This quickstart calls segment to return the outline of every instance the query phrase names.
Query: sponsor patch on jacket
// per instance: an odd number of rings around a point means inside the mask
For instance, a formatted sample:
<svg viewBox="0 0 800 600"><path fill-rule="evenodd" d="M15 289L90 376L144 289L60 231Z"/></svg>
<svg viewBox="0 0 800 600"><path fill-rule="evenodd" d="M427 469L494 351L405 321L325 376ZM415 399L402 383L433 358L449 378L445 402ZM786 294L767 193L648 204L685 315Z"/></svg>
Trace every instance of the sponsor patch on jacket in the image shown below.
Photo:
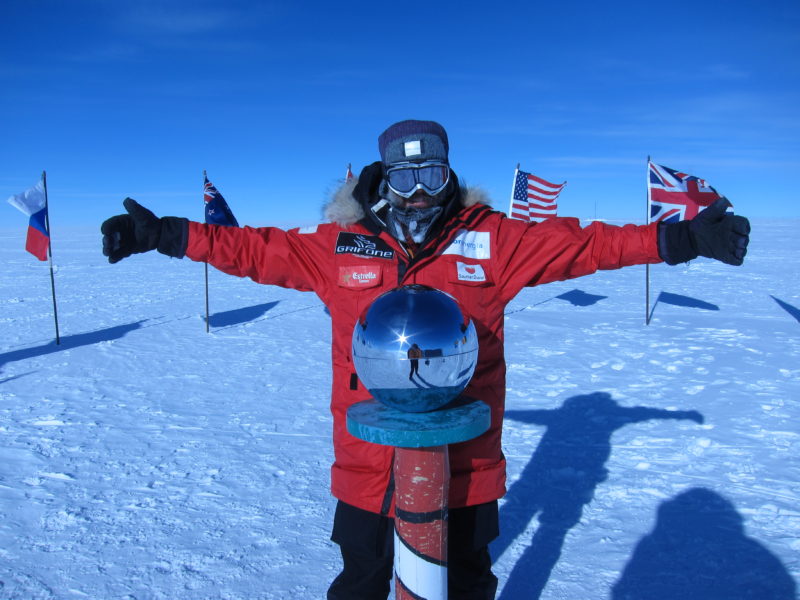
<svg viewBox="0 0 800 600"><path fill-rule="evenodd" d="M374 266L365 265L361 266L339 266L339 285L344 287L357 288L363 288L372 287L380 284L382 279L382 271L380 266Z"/></svg>
<svg viewBox="0 0 800 600"><path fill-rule="evenodd" d="M491 256L491 238L489 232L485 232L461 230L448 247L444 250L443 254L453 254L475 259L489 259Z"/></svg>
<svg viewBox="0 0 800 600"><path fill-rule="evenodd" d="M457 276L460 281L481 282L486 282L486 275L482 266L478 264L468 264L458 261L456 262L457 270Z"/></svg>
<svg viewBox="0 0 800 600"><path fill-rule="evenodd" d="M340 232L337 237L335 252L337 254L350 254L387 259L394 259L394 251L387 243L376 236L371 236L347 232Z"/></svg>

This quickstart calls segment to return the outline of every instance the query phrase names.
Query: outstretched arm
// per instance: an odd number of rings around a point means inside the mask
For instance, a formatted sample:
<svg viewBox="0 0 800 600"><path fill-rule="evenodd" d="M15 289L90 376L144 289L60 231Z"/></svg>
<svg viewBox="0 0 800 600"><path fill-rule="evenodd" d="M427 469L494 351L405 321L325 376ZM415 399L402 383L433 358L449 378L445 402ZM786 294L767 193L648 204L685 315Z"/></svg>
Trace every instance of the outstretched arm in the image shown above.
<svg viewBox="0 0 800 600"><path fill-rule="evenodd" d="M552 218L538 224L529 224L512 219L503 219L499 236L504 242L497 245L496 254L493 258L504 293L510 300L524 285L534 285L584 276L599 270L618 269L626 266L664 261L672 265L705 256L733 265L742 265L749 240L750 224L746 218L724 212L730 203L722 197L693 219L671 224L655 223L639 226L632 225L616 226L595 221L583 229L577 218Z"/></svg>
<svg viewBox="0 0 800 600"><path fill-rule="evenodd" d="M288 232L277 228L248 228L228 227L191 222L186 218L168 217L159 218L132 199L128 198L123 202L128 213L111 217L102 224L103 252L113 264L133 254L155 250L172 257L206 262L226 273L240 277L248 277L259 283L277 285L303 291L323 292L330 283L330 268L326 268L330 240L310 234L301 234L296 230Z"/></svg>
<svg viewBox="0 0 800 600"><path fill-rule="evenodd" d="M636 423L649 420L661 419L680 420L690 420L700 424L704 424L704 418L702 414L695 410L684 411L676 410L669 410L645 407L631 407L633 408L620 407L616 416L621 417L630 423Z"/></svg>

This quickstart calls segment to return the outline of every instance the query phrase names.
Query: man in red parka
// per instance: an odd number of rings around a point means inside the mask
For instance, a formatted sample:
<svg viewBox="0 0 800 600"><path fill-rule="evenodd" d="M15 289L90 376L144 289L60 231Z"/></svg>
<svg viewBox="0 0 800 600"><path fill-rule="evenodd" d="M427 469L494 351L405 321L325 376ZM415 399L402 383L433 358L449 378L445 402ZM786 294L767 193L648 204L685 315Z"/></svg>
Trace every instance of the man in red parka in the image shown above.
<svg viewBox="0 0 800 600"><path fill-rule="evenodd" d="M505 493L505 461L500 447L505 385L503 338L504 307L524 287L578 277L600 270L663 261L674 265L702 255L736 265L742 264L748 242L749 224L745 218L726 213L727 200L721 199L691 220L673 224L611 226L597 221L583 229L576 218L556 218L537 224L511 219L489 207L479 192L462 187L449 164L447 132L436 122L409 120L391 125L378 139L381 160L364 168L359 177L345 184L326 208L327 223L303 229L238 228L209 225L174 217L159 218L130 198L123 201L128 214L114 216L102 224L103 252L112 264L132 254L156 249L170 256L206 262L225 272L262 283L316 292L331 314L333 384L331 404L335 459L331 473L331 491L338 500L332 538L341 548L343 568L328 590L328 599L386 599L392 573L393 449L357 440L346 431L346 408L370 396L356 376L351 353L351 336L359 314L380 294L401 285L423 284L453 295L474 323L479 337L479 361L465 394L488 403L492 410L491 428L477 439L450 446L451 478L449 504L448 593L452 599L493 599L498 581L492 573L488 545L498 534L497 500Z"/></svg>

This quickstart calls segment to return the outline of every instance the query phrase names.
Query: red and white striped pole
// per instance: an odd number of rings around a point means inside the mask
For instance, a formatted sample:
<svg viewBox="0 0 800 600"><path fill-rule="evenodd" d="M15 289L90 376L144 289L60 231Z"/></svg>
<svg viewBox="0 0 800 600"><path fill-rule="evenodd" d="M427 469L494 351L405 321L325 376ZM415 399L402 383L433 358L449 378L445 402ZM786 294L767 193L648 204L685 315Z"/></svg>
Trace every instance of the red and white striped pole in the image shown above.
<svg viewBox="0 0 800 600"><path fill-rule="evenodd" d="M395 482L395 539L394 544L395 600L447 600L447 524L449 483L450 479L448 444L463 442L479 436L489 428L491 415L488 405L479 401L473 401L456 407L421 413L402 412L384 405L372 399L351 405L347 414L347 429L353 436L366 441L395 447L393 470Z"/></svg>
<svg viewBox="0 0 800 600"><path fill-rule="evenodd" d="M447 502L450 476L447 445L428 448L396 448L394 462L395 496L395 599L400 600L415 600L422 598L429 600L447 600Z"/></svg>

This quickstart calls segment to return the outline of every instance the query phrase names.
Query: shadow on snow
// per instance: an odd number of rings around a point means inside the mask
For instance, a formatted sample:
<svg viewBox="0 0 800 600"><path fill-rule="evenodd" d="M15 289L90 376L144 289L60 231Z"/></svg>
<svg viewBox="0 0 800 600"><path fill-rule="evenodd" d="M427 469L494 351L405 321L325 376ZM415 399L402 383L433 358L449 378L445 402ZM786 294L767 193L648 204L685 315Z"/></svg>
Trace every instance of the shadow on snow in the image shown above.
<svg viewBox="0 0 800 600"><path fill-rule="evenodd" d="M655 528L639 542L632 557L613 589L612 600L672 600L677 598L691 600L796 600L796 584L784 565L763 546L745 535L742 518L731 503L719 494L704 488L692 488L661 504Z"/></svg>
<svg viewBox="0 0 800 600"><path fill-rule="evenodd" d="M506 312L506 316L532 308L539 306L557 299L564 300L577 307L584 307L591 306L608 297L606 296L591 294L578 289L574 289L569 291L534 304Z"/></svg>
<svg viewBox="0 0 800 600"><path fill-rule="evenodd" d="M116 340L141 327L144 321L137 321L132 323L95 331L61 337L59 345L52 341L40 346L11 351L0 355L0 367L8 363L31 358L84 346L95 344L100 342ZM14 378L9 378L2 381L8 381Z"/></svg>
<svg viewBox="0 0 800 600"><path fill-rule="evenodd" d="M800 309L797 308L771 295L770 297L782 308L790 315L800 322Z"/></svg>
<svg viewBox="0 0 800 600"><path fill-rule="evenodd" d="M607 296L597 295L591 294L578 289L575 289L557 296L556 298L570 302L574 306L585 307L593 305L602 300L607 298Z"/></svg>
<svg viewBox="0 0 800 600"><path fill-rule="evenodd" d="M501 534L490 546L493 559L497 559L526 528L533 517L538 515L539 525L529 545L514 566L499 600L535 599L539 598L559 557L567 532L580 521L583 509L593 498L596 487L606 479L608 474L605 464L611 454L611 436L619 429L630 424L656 419L688 419L702 424L703 418L698 411L675 411L644 407L623 407L616 403L608 393L597 393L568 398L560 408L549 410L508 410L505 419L545 426L545 431L535 452L520 477L509 489L500 512Z"/></svg>
<svg viewBox="0 0 800 600"><path fill-rule="evenodd" d="M253 321L261 317L277 305L280 301L275 301L227 311L214 313L209 316L209 322L210 326L220 328L233 326L248 322Z"/></svg>
<svg viewBox="0 0 800 600"><path fill-rule="evenodd" d="M716 311L720 310L719 306L694 298L682 295L662 291L657 298L651 310L650 317L655 313L656 308L660 303L673 305L678 307L695 308L705 310Z"/></svg>

